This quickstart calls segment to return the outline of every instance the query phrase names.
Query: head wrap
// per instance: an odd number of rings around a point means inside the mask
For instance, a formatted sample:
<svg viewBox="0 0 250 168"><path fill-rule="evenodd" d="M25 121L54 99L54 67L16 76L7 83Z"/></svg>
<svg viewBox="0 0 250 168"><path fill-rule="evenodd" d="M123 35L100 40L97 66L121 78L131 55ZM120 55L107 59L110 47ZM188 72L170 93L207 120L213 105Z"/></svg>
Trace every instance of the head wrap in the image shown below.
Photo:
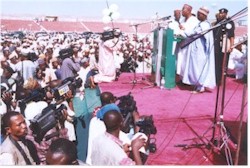
<svg viewBox="0 0 250 168"><path fill-rule="evenodd" d="M114 110L118 112L120 112L120 110L118 106L114 103L110 103L112 104L108 104L102 107L97 113L97 118L101 119L102 120L106 112L107 113L109 111Z"/></svg>

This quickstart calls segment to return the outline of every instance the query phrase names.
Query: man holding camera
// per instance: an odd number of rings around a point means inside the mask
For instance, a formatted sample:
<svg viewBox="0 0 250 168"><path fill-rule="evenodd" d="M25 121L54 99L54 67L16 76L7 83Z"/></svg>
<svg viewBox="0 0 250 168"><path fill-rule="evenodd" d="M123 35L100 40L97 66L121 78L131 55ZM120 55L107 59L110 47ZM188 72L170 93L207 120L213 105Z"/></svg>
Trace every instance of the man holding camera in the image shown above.
<svg viewBox="0 0 250 168"><path fill-rule="evenodd" d="M68 52L66 56L67 57L63 59L62 64L60 68L61 81L62 80L63 80L69 77L72 77L76 75L76 74L80 69L80 59L76 57L73 56L73 49L71 48L68 49L64 51L67 52Z"/></svg>
<svg viewBox="0 0 250 168"><path fill-rule="evenodd" d="M119 139L120 130L123 122L123 119L122 114L115 110L110 110L105 113L103 117L103 121L105 125L106 129L106 132L100 135L96 138L93 141L92 152L91 156L92 164L95 165L142 165L143 163L141 159L139 149L144 146L146 145L146 140L140 136L135 139L131 142L132 153L134 160L134 161L130 158L124 150L123 146L123 142Z"/></svg>
<svg viewBox="0 0 250 168"><path fill-rule="evenodd" d="M59 137L66 138L73 141L76 140L74 127L71 120L69 116L70 112L74 114L71 110L68 104L67 100L72 98L71 90L70 90L62 96L60 100L55 100L52 89L62 84L60 80L55 80L50 82L46 88L41 89L40 86L36 80L30 78L28 82L24 87L25 88L32 91L33 95L27 95L25 101L24 100L25 106L24 113L26 117L25 119L27 124L30 128L28 132L27 139L31 140L35 144L37 151L41 164L45 164L45 155L49 146L53 140ZM58 105L62 106L62 103L66 109L57 108ZM51 108L55 106L56 108Z"/></svg>
<svg viewBox="0 0 250 168"><path fill-rule="evenodd" d="M116 69L114 55L114 51L118 50L120 48L119 37L121 33L120 32L120 31L115 29L111 30L110 29L105 31L104 32L102 35L101 41L99 44L99 56L98 69L99 73L98 74L94 76L94 81L95 83L106 82L110 82L115 80L116 76Z"/></svg>
<svg viewBox="0 0 250 168"><path fill-rule="evenodd" d="M92 165L93 163L91 159L92 152L93 146L94 148L93 142L97 137L106 131L105 125L103 121L104 116L108 111L113 110L118 111L116 112L121 113L120 109L119 108L115 103L117 99L111 92L103 92L102 94L101 92L100 98L102 106L95 109L93 113L93 117L90 122L89 128L88 147L88 151L87 156L86 163ZM130 147L131 143L130 134L127 134L121 130L120 129L119 138L123 143L124 151L129 145ZM139 119L139 114L135 109L132 113L132 117L134 122L138 121ZM134 128L135 130L134 129L135 134L137 131L138 133L139 127L135 126ZM124 127L124 125L121 126Z"/></svg>

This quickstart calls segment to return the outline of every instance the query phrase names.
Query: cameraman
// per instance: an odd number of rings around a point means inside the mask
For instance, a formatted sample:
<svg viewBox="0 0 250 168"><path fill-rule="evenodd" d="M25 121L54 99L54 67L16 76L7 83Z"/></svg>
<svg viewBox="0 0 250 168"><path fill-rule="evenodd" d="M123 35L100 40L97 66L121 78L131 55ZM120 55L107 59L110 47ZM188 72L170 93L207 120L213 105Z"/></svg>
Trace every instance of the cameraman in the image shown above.
<svg viewBox="0 0 250 168"><path fill-rule="evenodd" d="M103 121L105 125L106 130L105 133L98 135L93 141L93 145L91 157L92 163L94 165L142 165L143 163L141 158L140 155L139 149L144 146L146 145L146 140L142 137L140 136L135 139L131 142L132 153L133 155L134 161L130 158L128 156L125 152L123 147L120 147L124 144L123 143L120 139L120 135L119 134L121 133L120 129L122 125L123 119L122 115L117 111L115 110L109 110L104 114L103 119Z"/></svg>
<svg viewBox="0 0 250 168"><path fill-rule="evenodd" d="M64 123L65 129L66 127L68 131L67 135L69 140L74 141L76 141L75 129L73 123L75 114L72 99L73 101L73 96L74 96L72 92L75 88L70 88L69 91L60 97L60 100L56 99L55 98L55 97L52 90L59 86L61 86L62 83L61 80L54 80L50 82L49 81L48 86L51 92L47 91L46 96L48 104L53 102L59 105L63 104L64 105L66 106L67 110L66 109L67 113L66 119Z"/></svg>
<svg viewBox="0 0 250 168"><path fill-rule="evenodd" d="M116 100L116 97L110 92L104 92L100 94L101 105L103 106L99 107L98 107L94 110L92 119L90 121L89 128L88 147L88 151L87 156L86 163L92 165L91 155L93 146L92 144L94 139L106 131L105 124L104 126L103 118L105 113L110 110L114 110L120 113L120 111L119 107L115 104ZM124 147L128 145L130 146L131 141L128 136L127 134L122 131L120 131L119 137L123 142ZM135 121L137 121L139 117L138 111L133 114L134 120Z"/></svg>
<svg viewBox="0 0 250 168"><path fill-rule="evenodd" d="M60 111L57 111L61 114L57 120L58 120L56 125L52 128L46 132L46 133L41 140L41 142L39 142L35 139L34 135L37 134L34 129L33 131L29 130L29 133L27 137L30 140L35 144L41 164L46 164L46 158L45 156L49 147L53 140L57 139L58 138L65 138L70 140L73 141L75 140L75 132L74 127L72 123L72 119L69 115L69 113L71 114L72 112L69 106L67 101L71 101L69 100L72 99L72 95L70 92L65 94L63 98L60 100L55 101L52 91L53 89L61 84L61 80L56 80L49 82L46 92L46 96L45 100L47 104L52 104L56 102L56 104L64 104L67 108ZM42 108L39 113L36 113L36 115L39 115L47 106L43 108ZM48 119L49 124L55 122L53 121L49 121L49 117ZM32 127L32 124L29 126ZM29 112L31 112L30 109ZM34 117L31 118L34 119Z"/></svg>
<svg viewBox="0 0 250 168"><path fill-rule="evenodd" d="M116 69L114 56L114 52L119 50L121 43L119 43L119 41L120 31L114 29L112 30L111 31L110 29L105 32L102 34L102 37L100 42L99 43L99 55L98 68L99 72L98 74L94 76L94 81L95 83L108 82L114 81L116 77ZM113 33L114 36L107 39L104 38L104 34L105 33Z"/></svg>
<svg viewBox="0 0 250 168"><path fill-rule="evenodd" d="M15 100L14 101L15 95L14 95L16 88L16 81L10 76L12 76L14 72L12 68L11 68L7 62L5 62L6 65L4 66L3 73L1 76L1 101L6 105L7 109L3 111L10 111L12 109L13 111L16 107ZM4 113L2 110L1 113ZM1 62L2 64L4 63L2 62Z"/></svg>
<svg viewBox="0 0 250 168"><path fill-rule="evenodd" d="M26 95L26 98L21 101L19 105L21 109L21 113L24 113L25 118L28 125L30 124L30 121L28 120L31 120L37 115L41 113L44 108L48 106L48 103L45 101L44 96L40 91L41 91L41 86L36 79L30 78L26 81L28 82L22 87L30 94ZM38 94L35 94L36 93ZM32 100L29 100L30 99Z"/></svg>
<svg viewBox="0 0 250 168"><path fill-rule="evenodd" d="M60 68L61 81L62 80L63 80L69 77L72 77L76 75L76 74L80 69L80 60L79 58L74 56L72 51L72 53L69 51L69 55L65 58L63 59L62 64ZM69 50L72 50L72 49L71 47Z"/></svg>

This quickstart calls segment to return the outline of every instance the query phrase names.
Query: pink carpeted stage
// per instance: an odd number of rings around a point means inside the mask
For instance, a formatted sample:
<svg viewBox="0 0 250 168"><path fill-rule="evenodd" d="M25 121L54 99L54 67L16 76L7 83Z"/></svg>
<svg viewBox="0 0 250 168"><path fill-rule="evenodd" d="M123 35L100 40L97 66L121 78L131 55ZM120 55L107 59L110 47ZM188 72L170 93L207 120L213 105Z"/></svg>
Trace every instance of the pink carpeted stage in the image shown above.
<svg viewBox="0 0 250 168"><path fill-rule="evenodd" d="M131 92L136 102L140 115L153 115L154 121L157 128L157 134L150 136L156 138L157 151L154 153L150 153L146 163L148 165L228 165L228 153L231 153L233 165L238 162L238 165L247 165L247 133L246 129L247 121L247 95L245 101L242 101L244 84L240 81L237 81L233 78L226 77L226 85L224 111L215 114L223 114L223 119L221 124L214 124L216 99L217 88L203 93L195 94L191 93L192 88L185 85L179 85L172 89L161 89L158 87L149 87L147 78L151 75L136 74L130 73L122 73L118 81L110 83L103 83L99 84L102 91L110 91L116 96L122 96ZM226 144L222 143L221 133L218 133L219 128L225 128L221 125L224 125L230 137ZM234 147L240 138L241 146L238 158L237 156L237 147ZM241 117L243 118L242 129L239 131ZM223 151L227 144L231 150ZM244 112L241 112L242 107L244 107ZM222 146L216 145L217 141ZM243 133L240 137L238 132ZM136 78L136 82L132 81Z"/></svg>

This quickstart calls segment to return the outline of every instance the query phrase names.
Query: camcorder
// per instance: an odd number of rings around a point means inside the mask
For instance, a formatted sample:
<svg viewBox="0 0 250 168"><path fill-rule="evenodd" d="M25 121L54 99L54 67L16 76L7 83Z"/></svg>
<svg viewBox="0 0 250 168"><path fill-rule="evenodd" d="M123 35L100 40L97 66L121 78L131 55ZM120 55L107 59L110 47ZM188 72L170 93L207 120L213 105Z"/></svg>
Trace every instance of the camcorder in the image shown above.
<svg viewBox="0 0 250 168"><path fill-rule="evenodd" d="M129 132L132 126L133 128L134 126L134 121L132 113L137 110L136 102L131 94L131 92L128 93L128 94L117 98L118 102L119 101L117 106L119 107L121 112L124 119L123 124L123 126L121 130L126 133L130 133ZM135 125L139 127L139 132L141 132L148 136L149 138L148 142L149 140L148 147L150 152L154 153L156 150L156 145L154 141L151 142L152 138L150 138L151 133L152 134L156 134L157 132L157 130L154 124L153 116L152 115L148 116L145 115L140 117L139 121L136 122Z"/></svg>
<svg viewBox="0 0 250 168"><path fill-rule="evenodd" d="M141 116L139 121L136 122L136 125L140 127L139 132L141 132L147 135L149 138L148 146L147 147L151 153L155 153L157 149L155 141L151 141L156 139L152 138L150 138L151 133L152 134L156 134L157 132L157 130L154 124L153 116L151 115L149 116Z"/></svg>
<svg viewBox="0 0 250 168"><path fill-rule="evenodd" d="M154 124L153 117L152 115L148 116L141 116L139 121L136 122L136 125L140 127L139 133L140 132L141 132L147 135L154 134L158 133L157 132L157 130Z"/></svg>
<svg viewBox="0 0 250 168"><path fill-rule="evenodd" d="M41 113L37 115L31 120L30 119L31 124L30 127L32 131L36 142L40 143L44 137L44 136L48 131L56 126L58 122L63 116L62 110L68 108L63 104L61 104L60 107L56 108L57 105L55 104L50 104L49 106L43 109Z"/></svg>
<svg viewBox="0 0 250 168"><path fill-rule="evenodd" d="M113 30L104 31L101 35L101 39L104 41L111 40L109 39L114 39L115 37L119 38L121 34L121 31L118 29L111 29Z"/></svg>
<svg viewBox="0 0 250 168"><path fill-rule="evenodd" d="M77 76L77 75L73 77L69 77L62 81L62 84L60 86L53 89L52 90L54 97L56 101L64 99L64 95L70 90L71 90L73 95L75 94L77 88L80 88L82 85L82 79L80 78L76 78Z"/></svg>
<svg viewBox="0 0 250 168"><path fill-rule="evenodd" d="M116 99L118 102L117 106L118 106L120 110L124 120L123 124L122 131L126 133L129 133L131 126L133 126L134 120L132 114L132 112L137 111L137 109L136 102L131 94L131 92L127 93L129 94L116 98Z"/></svg>
<svg viewBox="0 0 250 168"><path fill-rule="evenodd" d="M124 61L121 65L121 71L124 72L135 72L135 71L138 66L137 61L136 63L136 59L135 61L131 56L126 59Z"/></svg>
<svg viewBox="0 0 250 168"><path fill-rule="evenodd" d="M44 88L39 88L35 90L31 92L30 92L28 96L20 101L19 104L20 109L22 114L24 115L24 111L26 107L27 103L32 102L30 101L34 101L36 102L45 100L46 96L46 89Z"/></svg>
<svg viewBox="0 0 250 168"><path fill-rule="evenodd" d="M67 48L63 49L59 51L59 55L58 58L62 60L66 59L64 58L69 58L73 56L73 49L71 48Z"/></svg>

